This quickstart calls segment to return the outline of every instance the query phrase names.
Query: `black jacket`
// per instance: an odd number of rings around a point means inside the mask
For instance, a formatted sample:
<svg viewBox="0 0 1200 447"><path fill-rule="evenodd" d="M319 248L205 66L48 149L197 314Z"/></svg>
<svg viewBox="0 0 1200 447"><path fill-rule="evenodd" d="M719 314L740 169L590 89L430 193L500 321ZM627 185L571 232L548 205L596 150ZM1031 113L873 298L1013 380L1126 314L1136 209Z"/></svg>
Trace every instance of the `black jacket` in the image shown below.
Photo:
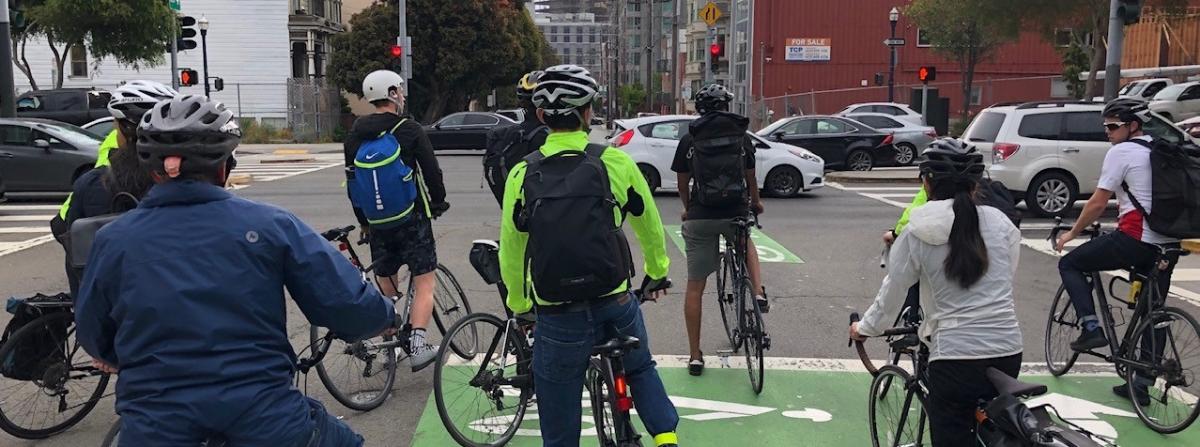
<svg viewBox="0 0 1200 447"><path fill-rule="evenodd" d="M446 191L441 170L429 140L421 124L410 116L400 116L390 113L376 113L358 118L354 123L344 143L345 166L349 169L354 167L354 160L360 145L363 141L376 138L380 133L392 129L402 119L407 120L392 133L401 146L400 158L406 165L418 170L422 175L424 190L419 194L427 194L431 205L441 204L446 201ZM367 226L367 221L361 211L355 208L356 217L362 226ZM424 208L423 201L418 200L418 210L423 216L429 211Z"/></svg>

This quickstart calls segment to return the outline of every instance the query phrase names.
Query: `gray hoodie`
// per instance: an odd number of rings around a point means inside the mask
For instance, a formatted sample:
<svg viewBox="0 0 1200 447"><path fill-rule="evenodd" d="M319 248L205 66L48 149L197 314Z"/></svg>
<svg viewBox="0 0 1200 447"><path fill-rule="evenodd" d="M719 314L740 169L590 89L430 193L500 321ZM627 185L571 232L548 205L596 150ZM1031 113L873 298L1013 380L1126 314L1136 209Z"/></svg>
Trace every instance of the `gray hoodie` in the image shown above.
<svg viewBox="0 0 1200 447"><path fill-rule="evenodd" d="M948 242L955 215L952 200L931 201L912 211L910 225L892 246L888 264L888 273L873 304L865 313L859 326L859 333L872 336L882 333L900 312L908 290L915 283L920 282L920 303L925 317L918 334L930 350L930 360L988 359L1022 353L1023 343L1015 312L1012 283L1018 266L1021 236L1019 231L1002 211L986 206L979 206L980 229L987 249L989 268L982 278L966 290L945 276L943 261L949 253Z"/></svg>

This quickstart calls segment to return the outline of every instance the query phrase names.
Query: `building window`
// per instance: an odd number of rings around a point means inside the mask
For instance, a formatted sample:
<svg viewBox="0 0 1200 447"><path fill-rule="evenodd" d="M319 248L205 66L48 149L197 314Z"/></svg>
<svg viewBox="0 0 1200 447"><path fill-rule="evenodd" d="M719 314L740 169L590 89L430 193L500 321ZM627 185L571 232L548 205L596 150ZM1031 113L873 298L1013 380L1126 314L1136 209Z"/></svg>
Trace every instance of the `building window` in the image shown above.
<svg viewBox="0 0 1200 447"><path fill-rule="evenodd" d="M1070 47L1074 37L1072 28L1059 28L1054 31L1055 41L1055 45L1058 47Z"/></svg>
<svg viewBox="0 0 1200 447"><path fill-rule="evenodd" d="M982 86L977 85L972 87L970 102L970 105L974 106L981 105L982 101Z"/></svg>
<svg viewBox="0 0 1200 447"><path fill-rule="evenodd" d="M556 34L552 34L551 36L550 34L550 42L553 43L557 43L558 41L558 37Z"/></svg>
<svg viewBox="0 0 1200 447"><path fill-rule="evenodd" d="M933 46L928 36L924 33L922 29L918 28L917 31L917 46L925 48Z"/></svg>
<svg viewBox="0 0 1200 447"><path fill-rule="evenodd" d="M551 26L550 29L550 34L557 34L558 32L558 27L556 26Z"/></svg>
<svg viewBox="0 0 1200 447"><path fill-rule="evenodd" d="M584 36L582 35L584 34L576 34L576 43L583 43Z"/></svg>
<svg viewBox="0 0 1200 447"><path fill-rule="evenodd" d="M570 54L564 54L562 58L562 63L565 64L571 64L572 62Z"/></svg>
<svg viewBox="0 0 1200 447"><path fill-rule="evenodd" d="M82 44L74 44L71 49L69 54L70 66L70 77L88 77L87 66L87 62L86 47Z"/></svg>
<svg viewBox="0 0 1200 447"><path fill-rule="evenodd" d="M597 39L597 38L596 34L592 34L590 35L589 36L589 43L596 43Z"/></svg>

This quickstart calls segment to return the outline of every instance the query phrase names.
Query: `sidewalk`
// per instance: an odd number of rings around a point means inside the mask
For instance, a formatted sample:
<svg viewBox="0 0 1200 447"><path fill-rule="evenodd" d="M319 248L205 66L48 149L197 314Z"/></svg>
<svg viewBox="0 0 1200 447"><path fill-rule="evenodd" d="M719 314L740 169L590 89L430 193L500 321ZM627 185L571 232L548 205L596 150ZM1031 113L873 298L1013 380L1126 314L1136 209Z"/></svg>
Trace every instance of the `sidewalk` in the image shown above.
<svg viewBox="0 0 1200 447"><path fill-rule="evenodd" d="M239 154L270 154L280 150L282 154L332 153L341 153L343 149L342 143L305 144L295 143L272 143L270 144L240 144L237 149Z"/></svg>
<svg viewBox="0 0 1200 447"><path fill-rule="evenodd" d="M830 172L826 173L825 178L826 182L833 182L845 184L850 183L908 183L915 184L919 183L918 172L916 167L903 167L901 168L880 168L870 171L844 171Z"/></svg>

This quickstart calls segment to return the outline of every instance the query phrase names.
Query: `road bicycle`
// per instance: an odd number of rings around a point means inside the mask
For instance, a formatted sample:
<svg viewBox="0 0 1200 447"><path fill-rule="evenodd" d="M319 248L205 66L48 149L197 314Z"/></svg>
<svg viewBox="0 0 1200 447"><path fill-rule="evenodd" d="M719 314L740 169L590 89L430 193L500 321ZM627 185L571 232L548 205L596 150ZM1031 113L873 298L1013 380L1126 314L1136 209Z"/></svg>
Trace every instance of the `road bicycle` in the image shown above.
<svg viewBox="0 0 1200 447"><path fill-rule="evenodd" d="M1088 277L1099 312L1100 322L1108 342L1108 354L1092 350L1078 352L1071 349L1070 344L1082 331L1082 326L1064 286L1059 287L1048 316L1045 340L1045 355L1048 368L1054 376L1064 375L1072 368L1080 354L1092 355L1114 364L1117 374L1126 380L1126 395L1133 397L1135 412L1145 425L1158 432L1168 434L1182 431L1195 421L1200 411L1196 396L1200 396L1200 327L1195 318L1182 309L1165 305L1165 297L1160 294L1159 281L1168 259L1200 250L1200 240L1184 241L1181 248L1160 247L1154 261L1146 268L1124 268L1125 276L1113 276L1106 291L1100 272L1092 272ZM1055 242L1059 233L1073 228L1059 220L1050 234L1051 243ZM1096 222L1081 234L1094 238L1101 236L1100 225ZM1115 291L1118 282L1128 284L1129 292L1123 298ZM1123 307L1131 311L1127 321L1117 323L1114 315L1119 313L1124 317ZM1127 327L1121 336L1116 329L1123 324Z"/></svg>
<svg viewBox="0 0 1200 447"><path fill-rule="evenodd" d="M534 381L531 369L533 357L531 332L535 322L511 314L506 308L507 319L484 313L474 313L458 321L444 337L435 367L434 394L439 416L451 437L460 445L466 447L504 446L519 432L527 410L535 404ZM601 447L619 447L640 446L640 437L631 421L632 400L626 383L622 355L640 345L638 338L619 335L594 346L585 377L596 432ZM493 241L476 241L474 250L482 251L482 256L472 256L471 260L486 282L497 285L504 295L497 268L496 245ZM634 297L641 302L646 291L634 291ZM454 343L466 349L447 349ZM459 334L467 334L466 340L459 342ZM524 433L536 436L536 429ZM660 289L671 287L668 280Z"/></svg>
<svg viewBox="0 0 1200 447"><path fill-rule="evenodd" d="M919 325L906 324L883 331L880 336L888 341L890 351L910 358L912 362L912 373L893 363L876 368L861 341L851 340L864 366L872 375L868 405L870 433L873 447L923 447L932 445L926 412L928 351L917 336ZM1104 439L1062 419L1049 403L1028 408L1021 400L1044 394L1048 391L1046 386L1022 382L990 367L985 374L998 393L997 397L987 401L980 401L976 410L976 422L977 446L988 447L1019 445L1043 447L1099 447L1110 446ZM859 320L859 315L853 312L850 317L851 325Z"/></svg>
<svg viewBox="0 0 1200 447"><path fill-rule="evenodd" d="M389 395L395 380L397 364L412 355L409 343L411 332L410 312L414 296L414 282L410 275L407 291L402 297L392 297L400 321L397 333L351 343L335 340L331 349L333 355L324 362L316 364L317 375L333 397L344 406L357 411L370 411L382 405ZM431 319L440 334L446 334L449 326L471 312L470 305L458 281L446 267L438 264L435 276L434 311ZM356 227L352 225L327 231L321 234L327 240L337 244L339 250L347 254L350 261L360 272L364 281L372 281L373 272L381 260L375 260L371 265L364 265L350 242L350 234ZM313 325L310 329L310 338L314 345L328 336L330 330ZM465 352L457 343L449 347L461 353ZM473 347L473 340L459 340ZM368 242L363 237L356 245L363 245Z"/></svg>
<svg viewBox="0 0 1200 447"><path fill-rule="evenodd" d="M732 220L735 230L734 240L725 239L725 248L720 257L717 281L717 291L719 306L725 331L733 351L743 349L752 387L756 394L762 392L764 381L764 351L770 349L771 339L766 330L762 315L749 274L746 260L748 244L750 240L752 227L761 229L755 214L744 217L739 217ZM723 356L732 352L724 350Z"/></svg>

